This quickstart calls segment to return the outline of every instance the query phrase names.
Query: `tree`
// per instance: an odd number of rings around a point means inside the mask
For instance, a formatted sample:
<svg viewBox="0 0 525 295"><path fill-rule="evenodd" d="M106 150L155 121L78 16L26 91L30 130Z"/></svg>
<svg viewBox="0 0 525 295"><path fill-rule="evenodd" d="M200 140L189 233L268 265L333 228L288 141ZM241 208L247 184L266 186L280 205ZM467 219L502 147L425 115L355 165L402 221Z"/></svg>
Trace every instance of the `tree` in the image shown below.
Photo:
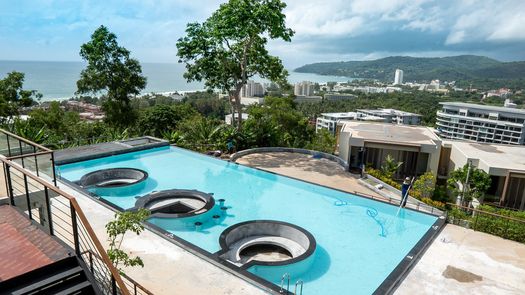
<svg viewBox="0 0 525 295"><path fill-rule="evenodd" d="M435 177L432 172L426 172L415 180L413 184L412 190L415 196L416 194L418 198L432 198L433 194L434 194L435 182L436 181Z"/></svg>
<svg viewBox="0 0 525 295"><path fill-rule="evenodd" d="M188 81L205 81L205 85L210 89L220 89L228 94L233 115L237 114L237 128L241 129L242 115L241 117L242 107L240 101L240 91L250 78L257 74L261 77L284 85L288 74L284 68L280 59L269 54L266 48L268 39L281 39L289 42L294 33L291 29L286 27L283 10L287 5L279 0L230 0L223 4L203 23L191 23L187 25L186 32L187 36L179 39L177 43L179 62L185 63L186 69L184 76Z"/></svg>
<svg viewBox="0 0 525 295"><path fill-rule="evenodd" d="M96 94L103 92L108 99L103 103L103 109L106 114L106 121L120 127L125 127L130 125L135 121L136 116L130 104L130 96L139 94L141 90L145 88L146 84L146 79L142 74L140 63L135 59L129 57L130 53L127 49L118 45L116 35L108 31L107 27L101 26L91 35L91 40L81 46L80 55L88 64L86 68L81 72L81 77L77 82L77 94L91 93Z"/></svg>
<svg viewBox="0 0 525 295"><path fill-rule="evenodd" d="M139 129L144 133L150 134L154 136L161 136L163 131L174 130L177 126L179 122L196 114L197 112L188 104L176 104L171 106L163 105L157 105L142 112L138 124Z"/></svg>
<svg viewBox="0 0 525 295"><path fill-rule="evenodd" d="M392 178L394 175L403 164L403 162L398 162L389 154L387 154L384 163L381 167L381 169L384 175L388 178Z"/></svg>
<svg viewBox="0 0 525 295"><path fill-rule="evenodd" d="M482 198L484 194L490 187L491 183L491 179L489 174L482 170L474 167L470 167L466 163L462 168L458 168L450 173L450 177L447 181L448 186L450 187L457 196L465 192L463 199L465 201L469 201L473 198ZM467 174L468 176L468 184L467 181Z"/></svg>
<svg viewBox="0 0 525 295"><path fill-rule="evenodd" d="M313 138L311 143L307 145L307 148L313 150L320 151L332 154L335 150L336 146L336 137L330 133L327 129L319 129Z"/></svg>
<svg viewBox="0 0 525 295"><path fill-rule="evenodd" d="M253 135L254 142L252 142L252 146L263 147L270 146L293 147L303 148L310 142L315 131L309 124L308 119L300 112L294 109L295 105L292 98L288 98L266 97L264 104L260 105L251 106L248 111L249 116L245 123L245 128L249 133Z"/></svg>
<svg viewBox="0 0 525 295"><path fill-rule="evenodd" d="M34 99L39 99L43 96L35 90L24 90L23 87L24 77L25 77L24 73L14 71L7 74L7 75L4 79L0 79L0 116L4 122L9 117L17 115L19 107L26 107L30 106L34 103Z"/></svg>
<svg viewBox="0 0 525 295"><path fill-rule="evenodd" d="M135 257L131 258L126 252L121 249L121 247L124 237L127 232L132 232L138 235L144 230L144 225L142 224L148 217L150 213L147 209L142 208L135 212L133 211L129 211L119 212L115 214L115 219L106 224L106 231L108 235L109 248L107 251L108 256L115 266L120 271L122 271L120 265L133 267L138 265L144 267L143 260L139 257Z"/></svg>

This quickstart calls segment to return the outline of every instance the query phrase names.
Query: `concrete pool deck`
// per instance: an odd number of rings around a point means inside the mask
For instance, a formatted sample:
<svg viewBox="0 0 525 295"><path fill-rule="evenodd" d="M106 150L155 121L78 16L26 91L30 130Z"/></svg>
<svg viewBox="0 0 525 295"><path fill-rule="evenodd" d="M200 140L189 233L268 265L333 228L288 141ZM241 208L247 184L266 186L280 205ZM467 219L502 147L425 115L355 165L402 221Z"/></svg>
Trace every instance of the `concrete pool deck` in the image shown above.
<svg viewBox="0 0 525 295"><path fill-rule="evenodd" d="M259 153L246 155L236 160L237 163L287 176L296 178L352 193L356 192L374 196L380 198L385 198L372 190L359 183L359 178L345 171L339 164L324 158L318 159L314 159L309 155L296 153L280 152L272 152L270 153Z"/></svg>
<svg viewBox="0 0 525 295"><path fill-rule="evenodd" d="M495 236L448 224L443 230L408 275L396 291L395 295L416 294L465 294L488 295L497 294L516 295L525 293L525 244L507 240Z"/></svg>

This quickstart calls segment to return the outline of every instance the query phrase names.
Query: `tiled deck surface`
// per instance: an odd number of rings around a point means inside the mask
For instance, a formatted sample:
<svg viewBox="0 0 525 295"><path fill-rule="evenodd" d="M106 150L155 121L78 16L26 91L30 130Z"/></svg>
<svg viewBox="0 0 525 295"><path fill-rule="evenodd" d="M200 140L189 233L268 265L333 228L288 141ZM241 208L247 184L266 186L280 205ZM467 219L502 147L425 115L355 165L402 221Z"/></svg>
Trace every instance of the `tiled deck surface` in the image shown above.
<svg viewBox="0 0 525 295"><path fill-rule="evenodd" d="M378 197L382 196L362 185L358 182L358 178L349 173L344 171L343 167L332 161L325 159L314 159L309 155L296 153L276 152L268 153L250 154L236 160L237 163L277 173L334 188L353 193L358 192Z"/></svg>
<svg viewBox="0 0 525 295"><path fill-rule="evenodd" d="M1 205L0 210L0 282L46 265L64 258L68 256L68 250L44 232L31 223L28 219L15 209L8 205Z"/></svg>

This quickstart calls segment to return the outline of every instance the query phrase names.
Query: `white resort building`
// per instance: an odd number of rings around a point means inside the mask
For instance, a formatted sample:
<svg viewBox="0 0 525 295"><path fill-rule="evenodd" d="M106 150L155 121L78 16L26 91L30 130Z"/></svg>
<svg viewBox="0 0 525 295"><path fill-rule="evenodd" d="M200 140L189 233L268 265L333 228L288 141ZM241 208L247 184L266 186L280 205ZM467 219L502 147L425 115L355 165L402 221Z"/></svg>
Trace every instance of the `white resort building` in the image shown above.
<svg viewBox="0 0 525 295"><path fill-rule="evenodd" d="M321 129L325 129L335 135L338 130L337 125L342 121L366 121L385 122L385 119L380 117L361 114L354 112L342 112L338 113L322 113L316 120L316 132Z"/></svg>
<svg viewBox="0 0 525 295"><path fill-rule="evenodd" d="M421 125L421 115L413 113L398 110L394 109L384 109L358 109L357 112L358 114L372 116L380 117L385 119L385 122L396 124L411 125Z"/></svg>

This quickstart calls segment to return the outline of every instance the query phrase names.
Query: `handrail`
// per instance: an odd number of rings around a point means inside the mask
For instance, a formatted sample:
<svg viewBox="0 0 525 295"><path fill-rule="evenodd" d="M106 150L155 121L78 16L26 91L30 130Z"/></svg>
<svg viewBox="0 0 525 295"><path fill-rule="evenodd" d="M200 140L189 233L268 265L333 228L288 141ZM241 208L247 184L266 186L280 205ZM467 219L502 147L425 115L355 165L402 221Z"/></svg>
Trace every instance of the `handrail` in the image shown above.
<svg viewBox="0 0 525 295"><path fill-rule="evenodd" d="M39 148L45 151L52 152L52 150L41 145L33 142L15 134L8 131L4 129L0 129L0 133L1 132L7 135L15 138L25 143Z"/></svg>
<svg viewBox="0 0 525 295"><path fill-rule="evenodd" d="M506 219L518 222L525 223L525 219L521 219L509 216L507 216L490 212L473 208L455 204L453 203L447 203L447 205L448 205L470 211L477 212L495 217Z"/></svg>
<svg viewBox="0 0 525 295"><path fill-rule="evenodd" d="M153 295L154 294L139 283L130 277L125 273L122 272L121 275L124 278L128 281L133 284L134 288L138 288L139 289L143 292L149 295ZM88 250L81 253L81 255L83 255L87 253L97 258L97 259L101 259L101 258L96 252L95 254L92 250ZM135 289L135 294L137 293Z"/></svg>
<svg viewBox="0 0 525 295"><path fill-rule="evenodd" d="M46 188L67 199L73 207L76 215L80 219L95 247L100 254L104 263L111 273L113 278L121 291L122 295L130 295L128 290L121 277L119 272L113 264L102 245L95 234L91 226L75 198L47 181L35 175L30 171L22 167L15 162L9 161L9 159L4 158L0 158L3 164L11 168L14 168L27 177L32 179ZM75 216L71 217L75 219Z"/></svg>
<svg viewBox="0 0 525 295"><path fill-rule="evenodd" d="M119 288L124 295L129 295L128 289L122 280L120 273L113 264L109 258L105 250L98 239L79 205L74 197L71 197L70 201L75 209L77 215L82 222L89 236L92 240L98 252L99 252L103 262L107 266L111 273Z"/></svg>
<svg viewBox="0 0 525 295"><path fill-rule="evenodd" d="M43 151L34 153L19 155L17 156L5 157L9 160L15 160L23 158L38 156L52 153L54 152L50 150L51 151Z"/></svg>

